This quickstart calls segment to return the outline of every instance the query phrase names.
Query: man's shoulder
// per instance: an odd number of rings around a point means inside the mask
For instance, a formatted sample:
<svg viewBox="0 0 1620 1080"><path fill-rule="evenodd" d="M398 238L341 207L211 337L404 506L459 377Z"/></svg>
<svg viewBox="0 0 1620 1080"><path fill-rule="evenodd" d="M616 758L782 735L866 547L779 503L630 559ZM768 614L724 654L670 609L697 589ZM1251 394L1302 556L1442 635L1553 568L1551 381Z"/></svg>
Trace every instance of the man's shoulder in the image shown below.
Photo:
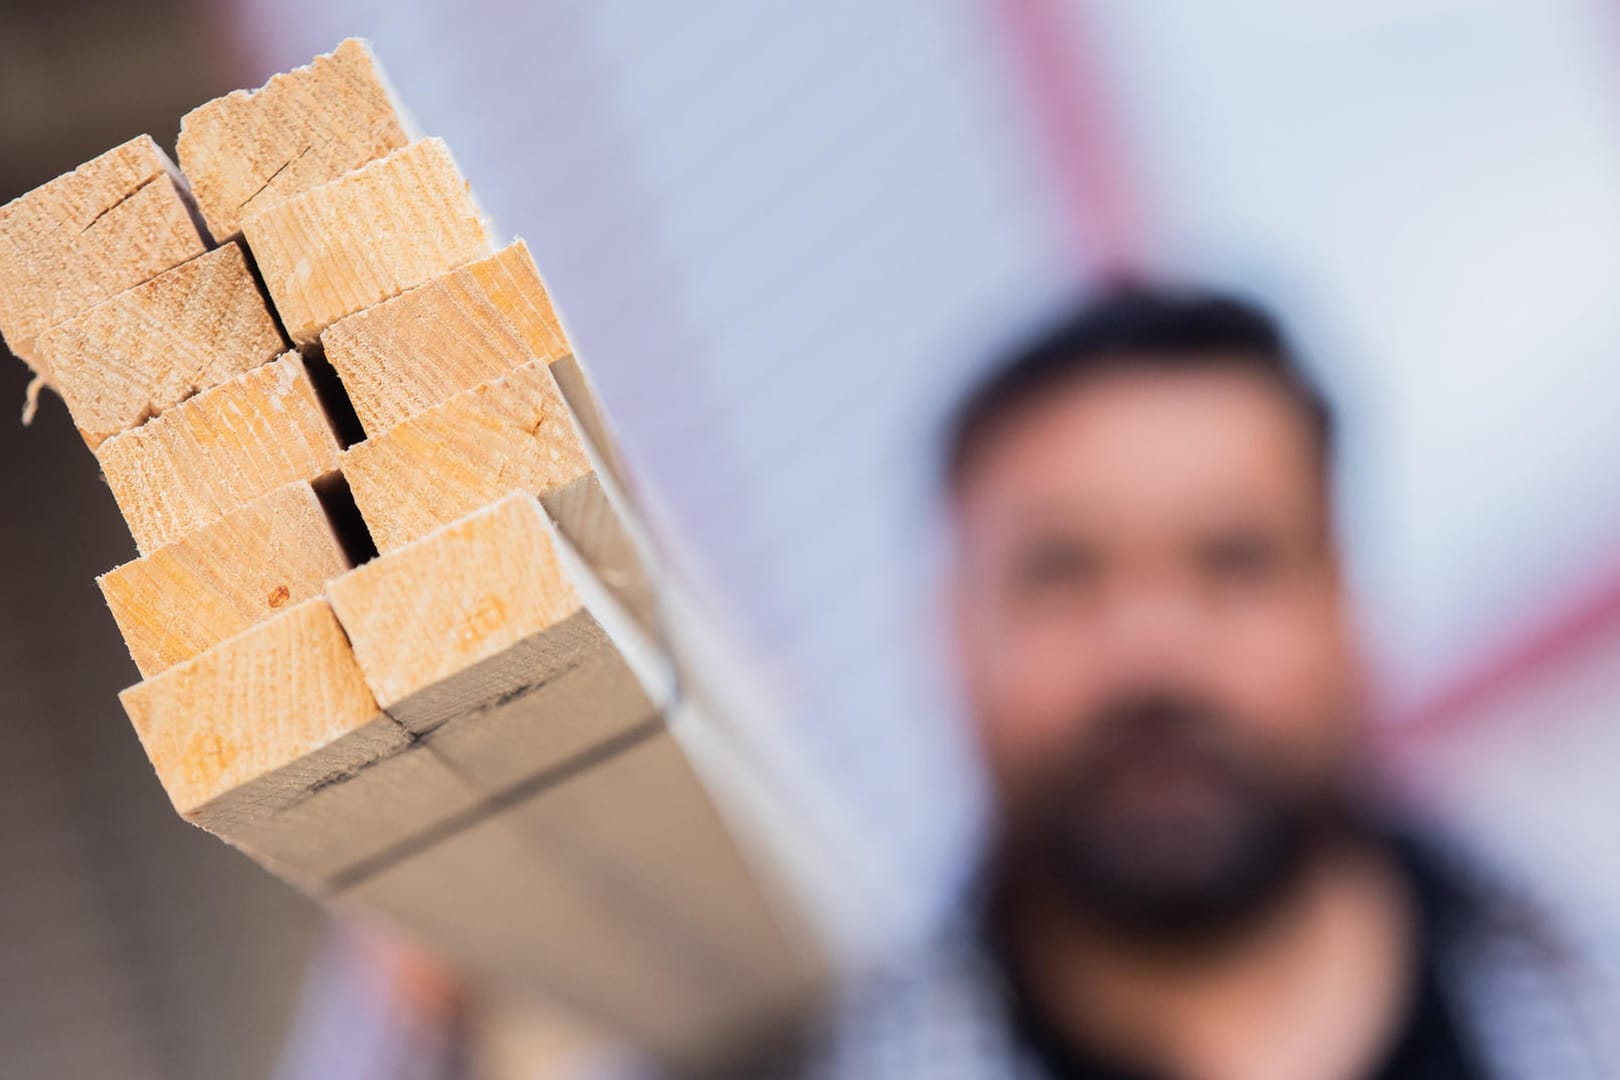
<svg viewBox="0 0 1620 1080"><path fill-rule="evenodd" d="M1620 1063L1620 940L1611 921L1600 921L1503 855L1442 827L1431 826L1427 833L1405 839L1408 853L1416 852L1429 890L1441 889L1440 901L1448 908L1447 932L1440 959L1456 1013L1502 1076L1613 1076Z"/></svg>

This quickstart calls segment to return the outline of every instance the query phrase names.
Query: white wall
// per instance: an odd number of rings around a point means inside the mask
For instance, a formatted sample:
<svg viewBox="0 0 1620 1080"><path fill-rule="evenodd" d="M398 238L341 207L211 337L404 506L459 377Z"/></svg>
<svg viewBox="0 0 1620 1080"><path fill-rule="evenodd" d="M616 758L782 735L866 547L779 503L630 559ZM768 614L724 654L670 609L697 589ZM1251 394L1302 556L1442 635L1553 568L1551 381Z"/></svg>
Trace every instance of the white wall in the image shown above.
<svg viewBox="0 0 1620 1080"><path fill-rule="evenodd" d="M368 35L426 131L445 136L501 228L528 238L621 427L633 465L794 705L803 738L924 908L954 868L978 803L963 745L931 673L929 439L940 409L983 355L1074 284L1069 224L1007 40L1005 0L651 3L569 0L545 3L242 0L239 31L265 73L302 62L351 32ZM1254 289L1284 305L1342 396L1351 437L1344 490L1367 620L1396 699L1418 697L1550 599L1577 587L1620 538L1620 376L1620 12L1604 0L1224 0L1096 0L1082 9L1114 100L1161 266Z"/></svg>

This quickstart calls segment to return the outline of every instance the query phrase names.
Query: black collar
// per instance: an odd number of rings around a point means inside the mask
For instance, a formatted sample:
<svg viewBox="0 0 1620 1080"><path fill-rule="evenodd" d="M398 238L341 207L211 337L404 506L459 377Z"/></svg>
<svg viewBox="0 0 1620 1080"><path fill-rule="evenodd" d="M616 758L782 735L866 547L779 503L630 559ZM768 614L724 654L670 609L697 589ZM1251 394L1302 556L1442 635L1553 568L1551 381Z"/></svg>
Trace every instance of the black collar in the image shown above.
<svg viewBox="0 0 1620 1080"><path fill-rule="evenodd" d="M1444 956L1471 915L1467 893L1446 873L1440 859L1422 843L1407 837L1390 835L1381 839L1412 887L1418 910L1418 980L1404 1019L1378 1066L1366 1073L1366 1080L1480 1080L1485 1075L1457 1022L1444 972ZM1081 1080L1174 1080L1131 1070L1102 1059L1070 1039L1018 982L991 934L985 934L986 945L1003 973L1008 1024L1016 1039L1049 1076Z"/></svg>

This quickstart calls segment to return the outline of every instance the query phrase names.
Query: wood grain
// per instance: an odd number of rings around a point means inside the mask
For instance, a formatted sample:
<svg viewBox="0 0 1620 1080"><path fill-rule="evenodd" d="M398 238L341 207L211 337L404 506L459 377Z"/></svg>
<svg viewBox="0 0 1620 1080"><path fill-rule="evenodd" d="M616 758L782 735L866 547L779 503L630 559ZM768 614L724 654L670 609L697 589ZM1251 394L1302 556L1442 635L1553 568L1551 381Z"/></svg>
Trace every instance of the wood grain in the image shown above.
<svg viewBox="0 0 1620 1080"><path fill-rule="evenodd" d="M327 594L380 704L427 748L487 795L481 809L337 882L343 899L389 913L439 944L484 978L537 985L668 1060L689 1062L802 1003L819 976L813 960L787 933L702 785L663 726L663 706L632 671L611 624L596 617L560 556L542 509L532 496L514 494L329 582Z"/></svg>
<svg viewBox="0 0 1620 1080"><path fill-rule="evenodd" d="M343 176L290 197L242 220L242 231L288 334L300 346L314 343L326 326L491 252L487 227L443 140L428 138L408 145Z"/></svg>
<svg viewBox="0 0 1620 1080"><path fill-rule="evenodd" d="M187 261L91 307L37 337L37 349L83 437L93 449L108 437L135 427L201 391L276 357L287 347L238 245L231 243Z"/></svg>
<svg viewBox="0 0 1620 1080"><path fill-rule="evenodd" d="M96 451L102 470L143 556L181 538L254 499L295 480L313 480L337 468L340 448L297 353L289 353L191 398L140 427L105 440Z"/></svg>
<svg viewBox="0 0 1620 1080"><path fill-rule="evenodd" d="M547 362L568 354L568 345L526 246L520 239L491 257L455 269L392 299L335 323L320 336L327 358L337 372L368 435L380 433L462 392L537 358Z"/></svg>
<svg viewBox="0 0 1620 1080"><path fill-rule="evenodd" d="M341 464L357 504L380 551L392 551L517 489L542 496L590 474L590 464L556 385L543 361L533 361L436 404L348 448Z"/></svg>
<svg viewBox="0 0 1620 1080"><path fill-rule="evenodd" d="M363 671L379 702L411 730L420 735L453 717L469 713L566 669L605 639L567 575L562 571L544 512L534 497L514 494L329 582L326 593L352 641ZM518 646L529 648L521 663L501 662Z"/></svg>
<svg viewBox="0 0 1620 1080"><path fill-rule="evenodd" d="M325 582L350 567L313 488L299 480L260 497L185 536L98 577L98 583L140 673L149 678L204 651L284 609L322 593Z"/></svg>
<svg viewBox="0 0 1620 1080"><path fill-rule="evenodd" d="M613 885L583 870L567 853L546 848L502 816L478 820L449 840L419 850L341 892L335 899L341 908L387 917L442 951L480 984L555 1000L652 1058L700 1076L715 1048L748 1027L752 1002L746 983L715 983L685 947L635 917ZM537 805L550 796L544 791L530 798Z"/></svg>
<svg viewBox="0 0 1620 1080"><path fill-rule="evenodd" d="M305 66L272 76L259 90L238 90L195 108L183 117L175 152L211 234L221 239L239 235L242 219L407 145L406 128L377 62L365 42L351 37Z"/></svg>
<svg viewBox="0 0 1620 1080"><path fill-rule="evenodd" d="M710 1008L730 1013L732 1032L710 1031L715 1042L801 1003L819 977L816 963L804 940L791 938L703 786L669 731L627 745L618 753L552 787L545 796L513 807L508 820L559 861L609 888L622 919L651 931L707 989Z"/></svg>
<svg viewBox="0 0 1620 1080"><path fill-rule="evenodd" d="M327 602L313 597L200 655L122 692L121 701L175 809L186 819L222 837L296 883L318 891L328 879L477 801L472 791L377 708Z"/></svg>
<svg viewBox="0 0 1620 1080"><path fill-rule="evenodd" d="M592 465L547 363L536 360L453 396L347 449L341 467L372 536L380 551L391 551L515 490L536 494L561 531L644 626L653 624L652 586L619 510L611 503Z"/></svg>
<svg viewBox="0 0 1620 1080"><path fill-rule="evenodd" d="M35 347L36 338L48 329L113 296L205 251L207 244L193 218L176 168L150 136L140 135L0 207L0 331L10 349L48 380L49 374Z"/></svg>

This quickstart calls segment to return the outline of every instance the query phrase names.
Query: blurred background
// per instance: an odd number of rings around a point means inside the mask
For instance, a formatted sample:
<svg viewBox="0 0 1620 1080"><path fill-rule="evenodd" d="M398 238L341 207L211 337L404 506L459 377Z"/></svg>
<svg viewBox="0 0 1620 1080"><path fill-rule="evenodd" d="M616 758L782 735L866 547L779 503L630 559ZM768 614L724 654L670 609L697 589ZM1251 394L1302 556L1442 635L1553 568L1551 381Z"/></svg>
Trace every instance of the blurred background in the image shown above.
<svg viewBox="0 0 1620 1080"><path fill-rule="evenodd" d="M933 442L943 411L987 357L1100 275L1120 266L1247 291L1280 308L1338 400L1348 439L1340 497L1389 744L1421 797L1596 918L1620 910L1620 865L1611 855L1620 751L1620 19L1616 0L1340 0L1298 6L1242 0L949 0L777 2L246 0L29 4L0 2L0 203L143 130L171 149L181 114L201 101L304 62L351 33L368 37L423 132L445 137L501 233L526 237L615 420L636 486L685 566L725 608L793 722L793 747L865 836L896 900L882 935L899 938L925 930L966 865L981 811L978 781L935 656ZM0 808L0 1054L8 1076L218 1077L385 1073L367 1042L399 1004L396 971L371 988L333 957L368 953L282 884L173 816L114 697L137 677L92 581L134 548L61 404L50 399L31 428L0 419ZM0 410L21 409L26 368L0 364ZM352 1056L329 1040L336 1009Z"/></svg>

